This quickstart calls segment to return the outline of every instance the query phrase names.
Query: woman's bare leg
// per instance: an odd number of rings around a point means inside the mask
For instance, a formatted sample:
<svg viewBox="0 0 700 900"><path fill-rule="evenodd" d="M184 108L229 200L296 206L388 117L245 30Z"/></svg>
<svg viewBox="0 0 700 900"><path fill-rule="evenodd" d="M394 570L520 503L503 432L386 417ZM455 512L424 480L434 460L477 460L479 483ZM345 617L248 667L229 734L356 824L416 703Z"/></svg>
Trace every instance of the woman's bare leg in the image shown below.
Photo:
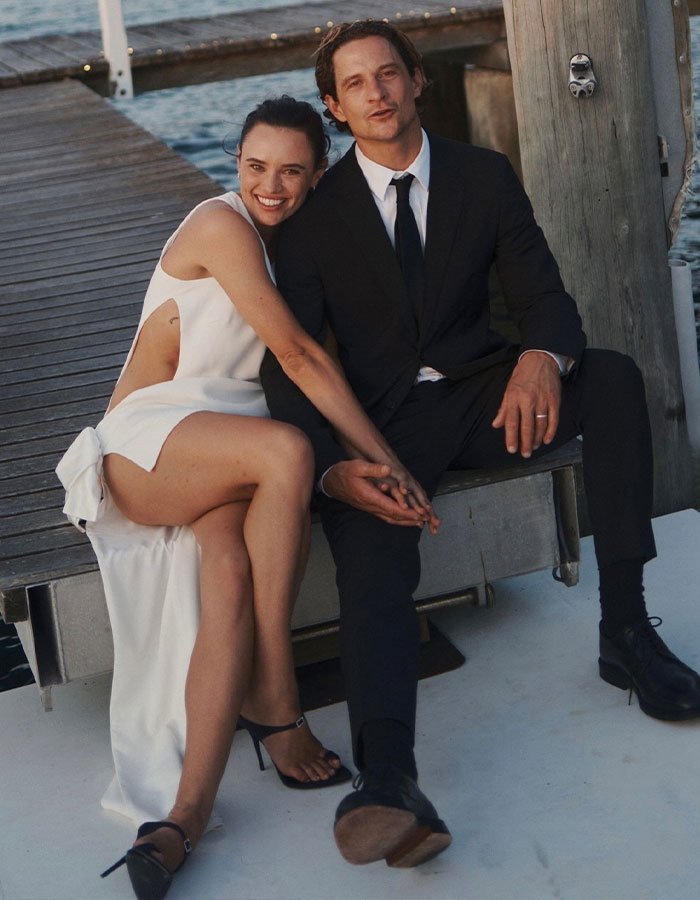
<svg viewBox="0 0 700 900"><path fill-rule="evenodd" d="M114 453L105 457L105 476L117 504L128 517L147 524L192 524L202 547L202 620L187 681L187 746L182 780L170 819L180 823L194 844L199 839L211 812L211 807L226 761L238 713L248 685L254 641L255 619L276 622L267 636L263 627L262 647L268 659L280 652L284 663L275 670L284 685L276 697L284 713L298 702L289 646L289 618L299 576L299 556L308 531L308 504L313 469L309 445L296 429L267 420L199 413L186 418L170 435L151 474ZM302 728L293 744L300 746L288 768L280 758L277 765L295 777L327 777L333 768L321 759L322 747ZM170 870L182 859L182 843L170 829L162 829L147 838L163 849L163 861ZM264 597L260 613L251 611L249 557Z"/></svg>
<svg viewBox="0 0 700 900"><path fill-rule="evenodd" d="M252 582L248 555L243 538L243 524L248 506L247 500L219 506L191 524L201 549L200 587L201 603L200 623L189 666L185 690L186 738L183 766L176 799L167 819L180 825L194 846L198 842L207 824L230 751L237 720L250 678L254 632ZM183 858L182 840L171 829L161 829L145 838L163 849L163 863L172 871Z"/></svg>
<svg viewBox="0 0 700 900"><path fill-rule="evenodd" d="M243 706L243 714L254 722L270 725L285 725L297 720L301 713L290 638L291 616L308 557L310 529L310 517L307 511L298 525L301 537L296 574L292 590L278 583L279 576L274 553L274 535L268 532L261 536L254 531L257 523L246 520L245 532L252 565L254 584L255 647L250 688ZM280 770L299 780L327 780L341 762L333 757L325 759L326 751L306 724L300 728L271 735L265 739L265 746Z"/></svg>

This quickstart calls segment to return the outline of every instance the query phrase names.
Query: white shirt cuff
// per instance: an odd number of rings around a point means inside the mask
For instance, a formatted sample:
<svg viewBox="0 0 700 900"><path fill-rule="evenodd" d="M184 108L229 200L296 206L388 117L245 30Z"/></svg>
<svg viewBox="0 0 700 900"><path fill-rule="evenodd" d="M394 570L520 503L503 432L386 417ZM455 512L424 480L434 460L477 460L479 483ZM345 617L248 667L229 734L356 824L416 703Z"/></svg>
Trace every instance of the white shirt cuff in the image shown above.
<svg viewBox="0 0 700 900"><path fill-rule="evenodd" d="M532 352L540 352L545 353L554 359L558 364L560 375L565 375L572 367L574 363L574 359L571 357L544 350L538 350L534 349L527 350L519 355L519 362L525 354Z"/></svg>

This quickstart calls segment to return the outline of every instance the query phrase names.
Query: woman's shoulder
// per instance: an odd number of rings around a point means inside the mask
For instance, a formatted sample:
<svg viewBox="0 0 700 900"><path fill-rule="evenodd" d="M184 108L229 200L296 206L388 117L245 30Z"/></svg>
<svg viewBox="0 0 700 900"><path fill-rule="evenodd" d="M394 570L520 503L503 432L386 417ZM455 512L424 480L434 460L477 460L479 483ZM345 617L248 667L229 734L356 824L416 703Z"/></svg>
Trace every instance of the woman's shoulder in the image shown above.
<svg viewBox="0 0 700 900"><path fill-rule="evenodd" d="M196 207L192 211L183 222L181 227L184 232L195 233L202 237L222 231L244 233L254 230L254 226L239 195L234 192L229 193L205 200Z"/></svg>

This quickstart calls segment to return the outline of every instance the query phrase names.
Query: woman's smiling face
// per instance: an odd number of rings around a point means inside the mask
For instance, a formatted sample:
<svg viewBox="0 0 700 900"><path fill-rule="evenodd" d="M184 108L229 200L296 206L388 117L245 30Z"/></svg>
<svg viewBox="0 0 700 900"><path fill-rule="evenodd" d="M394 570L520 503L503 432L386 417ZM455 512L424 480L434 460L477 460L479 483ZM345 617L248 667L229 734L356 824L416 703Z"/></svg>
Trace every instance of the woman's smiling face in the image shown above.
<svg viewBox="0 0 700 900"><path fill-rule="evenodd" d="M317 167L311 145L306 135L300 130L258 123L250 129L238 151L238 168L242 199L257 228L267 229L277 226L296 211L304 201L310 189L317 184L324 171L324 166Z"/></svg>

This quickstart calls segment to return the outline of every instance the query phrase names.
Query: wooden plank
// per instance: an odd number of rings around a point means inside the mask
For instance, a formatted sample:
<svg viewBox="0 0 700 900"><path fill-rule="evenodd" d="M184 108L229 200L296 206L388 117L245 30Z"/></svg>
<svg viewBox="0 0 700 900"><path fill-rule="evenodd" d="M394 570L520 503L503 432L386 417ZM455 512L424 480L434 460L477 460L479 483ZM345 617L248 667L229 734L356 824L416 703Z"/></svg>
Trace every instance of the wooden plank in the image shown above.
<svg viewBox="0 0 700 900"><path fill-rule="evenodd" d="M99 239L111 228L126 226L144 225L159 229L170 229L167 234L174 230L172 213L179 214L184 200L190 192L186 191L173 198L162 197L156 210L151 204L136 206L132 200L126 201L112 200L109 210L84 205L80 210L80 220L76 222L66 220L59 207L54 211L46 210L38 224L35 220L33 229L30 213L22 214L21 208L15 211L11 221L16 224L15 229L0 225L0 247L5 248L24 246L55 234L60 239L84 235L87 240ZM196 185L192 190L192 207L199 201L195 194L200 192ZM217 186L212 185L211 197L218 193ZM205 194L201 199L207 199Z"/></svg>
<svg viewBox="0 0 700 900"><path fill-rule="evenodd" d="M0 519L6 516L17 515L23 512L45 510L53 508L61 510L64 500L64 493L58 479L45 490L29 493L20 494L10 497L0 493ZM57 456L57 461L60 457L61 452ZM69 440L66 447L70 444Z"/></svg>
<svg viewBox="0 0 700 900"><path fill-rule="evenodd" d="M90 32L86 33L67 35L63 34L55 35L46 35L35 39L41 48L46 47L61 52L76 64L82 65L97 58L103 58L103 52L101 38L98 32Z"/></svg>
<svg viewBox="0 0 700 900"><path fill-rule="evenodd" d="M125 354L135 330L132 326L106 333L100 332L101 342L87 345L83 336L79 345L75 346L76 338L37 343L33 345L31 356L31 364L26 366L28 373L41 370L47 374L46 365L58 365L64 363L73 367L74 371L81 366L83 360L88 359L98 361L103 358L117 360L119 354ZM7 379L17 370L16 359L26 359L28 353L15 352L10 348L4 352L0 361L0 374L4 384L9 383Z"/></svg>
<svg viewBox="0 0 700 900"><path fill-rule="evenodd" d="M0 462L21 461L35 456L40 456L50 453L55 453L57 462L73 440L69 434L42 437L29 441L16 443L11 445L0 445ZM54 506L57 501L55 497L51 502ZM24 507L20 506L19 511L23 511ZM72 437L79 432L79 428ZM60 487L57 482L56 488Z"/></svg>
<svg viewBox="0 0 700 900"><path fill-rule="evenodd" d="M129 328L132 334L134 329L133 318L118 321L88 324L83 327L81 334L87 345L96 335L107 334L111 332L122 334L125 327ZM30 347L37 344L44 344L48 339L61 340L54 328L34 329L21 339L22 346ZM19 341L15 334L4 335L0 332L0 348L3 352L3 357L8 348L14 348Z"/></svg>
<svg viewBox="0 0 700 900"><path fill-rule="evenodd" d="M94 385L115 385L125 355L120 354L113 357L113 363L100 367L92 364L89 370L67 374L60 378L45 378L4 385L0 405L4 409L14 411L26 409L41 409L45 405L53 405L68 399L65 395L68 389L74 389L78 391L75 396L80 397L80 390L94 390ZM43 374L42 369L35 369L37 373Z"/></svg>
<svg viewBox="0 0 700 900"><path fill-rule="evenodd" d="M207 72L212 80L309 67L313 50L330 23L372 16L386 15L410 33L422 51L486 44L503 36L501 0L462 0L449 8L437 0L427 0L418 7L398 11L394 8L384 10L368 0L354 2L312 3L291 7L282 7L132 26L127 29L127 39L133 50L131 61L136 91L204 81ZM44 37L0 46L0 87L15 85L18 80L54 79L64 74L88 80L104 90L106 65L100 54L100 38L98 32L85 32L78 35ZM83 70L84 60L92 67L90 73Z"/></svg>
<svg viewBox="0 0 700 900"><path fill-rule="evenodd" d="M74 311L80 311L92 306L96 294L100 298L102 308L107 308L111 311L143 299L145 281L137 277L131 285L118 285L110 292L101 287L97 290L80 291L51 295L51 306L46 310L46 291L42 290L38 297L33 298L26 293L31 282L27 282L26 286L18 286L16 293L8 289L6 299L0 306L0 326L9 324L10 317L14 314L20 321L36 321L38 313L44 312L44 317L48 318ZM103 261L98 257L71 255L71 261L81 265L103 265ZM130 247L124 247L124 254L129 253ZM153 256L153 264L157 257Z"/></svg>
<svg viewBox="0 0 700 900"><path fill-rule="evenodd" d="M51 279L61 279L74 273L76 264L91 265L90 275L106 275L125 266L118 253L109 256L85 254L64 260L63 264L56 264L36 269L32 276L25 276L23 285L39 289L43 287L50 288ZM142 251L137 250L138 244L133 244L126 252L131 261L128 267L131 272L152 272L158 257L157 248L151 249L147 248ZM11 287L17 285L17 273L25 271L19 266L7 267L0 275L0 288L6 284Z"/></svg>
<svg viewBox="0 0 700 900"><path fill-rule="evenodd" d="M74 379L51 380L52 389L48 391L42 390L41 382L34 382L24 386L28 388L26 394L9 397L4 390L0 400L0 415L21 415L30 416L30 421L36 418L38 412L70 402L85 400L111 393L120 371L120 365L102 369L94 369ZM81 384L79 378L83 378Z"/></svg>
<svg viewBox="0 0 700 900"><path fill-rule="evenodd" d="M42 529L57 527L66 523L66 519L60 509L53 507L52 508L23 513L17 515L0 517L0 539L7 536L24 535Z"/></svg>
<svg viewBox="0 0 700 900"><path fill-rule="evenodd" d="M0 484L6 479L23 477L49 473L53 474L65 448L61 447L59 452L51 451L47 454L39 454L32 456L0 463ZM70 445L70 438L66 446Z"/></svg>
<svg viewBox="0 0 700 900"><path fill-rule="evenodd" d="M64 497L53 468L80 429L96 423L103 414L138 321L145 289L165 239L198 201L221 191L211 180L78 83L60 82L0 92L0 115L11 143L2 142L7 166L0 176L4 212L0 224L0 295L0 519L3 523L0 583L4 587L94 569L94 556L84 537L66 524L60 511ZM23 146L28 147L25 167L19 165ZM94 133L110 135L109 147ZM54 147L63 148L58 159Z"/></svg>
<svg viewBox="0 0 700 900"><path fill-rule="evenodd" d="M96 387L96 391L91 397L62 403L55 406L45 407L39 423L35 411L22 411L7 413L3 416L3 429L4 439L7 444L13 443L14 439L21 440L25 439L24 435L31 433L42 435L46 433L65 433L65 421L72 419L79 415L94 414L97 422L103 414L106 406L106 400L110 395L113 386L111 382ZM54 424L57 428L52 431Z"/></svg>
<svg viewBox="0 0 700 900"><path fill-rule="evenodd" d="M0 583L5 591L14 587L38 585L43 584L55 578L65 577L67 573L74 574L95 571L97 566L94 554L87 538L83 536L82 543L73 546L33 554L29 553L20 557L0 561ZM73 529L78 534L77 529Z"/></svg>
<svg viewBox="0 0 700 900"><path fill-rule="evenodd" d="M54 44L44 41L41 37L30 42L24 41L10 41L0 44L0 54L5 54L9 51L14 51L22 56L33 60L43 68L52 68L59 77L75 69L76 65L80 66L93 61L82 55L77 59L73 54L68 54ZM4 56L4 61L6 65L8 56Z"/></svg>

